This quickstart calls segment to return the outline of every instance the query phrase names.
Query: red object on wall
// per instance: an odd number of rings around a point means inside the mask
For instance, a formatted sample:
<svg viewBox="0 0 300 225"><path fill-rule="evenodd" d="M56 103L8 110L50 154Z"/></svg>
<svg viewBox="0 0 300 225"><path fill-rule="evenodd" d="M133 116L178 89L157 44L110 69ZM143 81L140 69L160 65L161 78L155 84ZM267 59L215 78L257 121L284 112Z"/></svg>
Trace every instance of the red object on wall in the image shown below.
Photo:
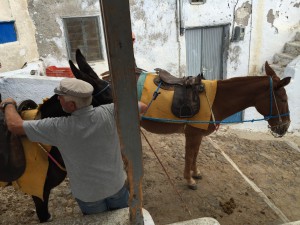
<svg viewBox="0 0 300 225"><path fill-rule="evenodd" d="M74 78L74 76L70 68L68 67L62 67L50 66L46 68L46 74L47 76L58 77L67 77Z"/></svg>

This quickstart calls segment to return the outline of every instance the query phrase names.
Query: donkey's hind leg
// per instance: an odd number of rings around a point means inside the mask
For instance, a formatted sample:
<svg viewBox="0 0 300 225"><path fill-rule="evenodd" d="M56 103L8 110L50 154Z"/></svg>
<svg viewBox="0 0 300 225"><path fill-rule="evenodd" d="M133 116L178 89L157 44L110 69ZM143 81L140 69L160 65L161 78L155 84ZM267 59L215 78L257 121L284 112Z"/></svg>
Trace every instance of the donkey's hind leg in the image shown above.
<svg viewBox="0 0 300 225"><path fill-rule="evenodd" d="M36 210L37 215L41 223L46 222L48 222L52 220L51 216L48 210L48 203L50 191L48 191L44 190L44 195L43 193L44 201L41 199L35 196L32 196L32 198L34 202Z"/></svg>
<svg viewBox="0 0 300 225"><path fill-rule="evenodd" d="M197 189L197 185L195 180L193 178L197 179L201 179L202 178L200 174L200 172L197 167L197 158L201 142L203 137L202 136L199 129L191 127L192 126L187 126L185 130L185 137L186 141L185 146L185 162L184 177L187 181L189 189L195 190Z"/></svg>

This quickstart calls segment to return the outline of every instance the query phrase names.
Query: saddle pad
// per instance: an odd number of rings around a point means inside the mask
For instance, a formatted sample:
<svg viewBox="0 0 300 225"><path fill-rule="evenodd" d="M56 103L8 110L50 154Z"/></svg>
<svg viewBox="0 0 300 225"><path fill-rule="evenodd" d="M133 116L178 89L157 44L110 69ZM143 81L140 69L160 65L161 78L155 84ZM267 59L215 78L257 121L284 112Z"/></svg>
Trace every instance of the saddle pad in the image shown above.
<svg viewBox="0 0 300 225"><path fill-rule="evenodd" d="M176 121L195 121L195 123L189 123L191 126L202 129L207 130L211 116L211 112L210 108L213 104L216 93L217 87L217 80L201 80L205 87L205 91L200 94L200 110L198 114L191 118L186 118L182 119L177 117L171 112L171 108L174 91L169 90L159 89L160 94L158 96L151 104L151 105L144 116L146 117L163 119L172 120L176 123ZM148 73L144 82L141 95L138 92L138 96L141 96L139 100L148 105L152 99L153 95L157 88L153 81L153 79L158 76L154 73ZM141 86L142 81L137 84ZM200 123L196 121L204 121ZM142 89L140 87L138 89Z"/></svg>
<svg viewBox="0 0 300 225"><path fill-rule="evenodd" d="M38 145L38 143L31 142L24 136L21 140L23 145L26 161L26 166L24 174L17 180L12 182L12 185L16 188L29 195L33 195L38 197L43 200L43 194L44 186L47 174L49 162L48 161L48 157ZM30 120L34 119L38 111L37 109L33 110L26 110L21 112L21 117L25 120ZM50 152L51 146L42 145ZM1 181L0 186L6 186L6 183L2 182Z"/></svg>

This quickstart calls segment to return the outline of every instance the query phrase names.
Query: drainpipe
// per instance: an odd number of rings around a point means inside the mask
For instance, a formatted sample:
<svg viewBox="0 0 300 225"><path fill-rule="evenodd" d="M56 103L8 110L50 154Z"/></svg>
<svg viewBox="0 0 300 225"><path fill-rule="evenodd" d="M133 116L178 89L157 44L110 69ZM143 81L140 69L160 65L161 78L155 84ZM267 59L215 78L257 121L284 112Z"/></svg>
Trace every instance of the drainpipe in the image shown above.
<svg viewBox="0 0 300 225"><path fill-rule="evenodd" d="M182 16L182 0L176 0L177 12L176 16L177 18L177 35L178 51L178 71L179 77L182 77L181 66L181 45L180 36L183 36L184 34L184 26Z"/></svg>
<svg viewBox="0 0 300 225"><path fill-rule="evenodd" d="M184 30L185 30L184 26L184 22L182 16L182 0L177 0L178 8L179 25L180 35L183 36L184 34Z"/></svg>

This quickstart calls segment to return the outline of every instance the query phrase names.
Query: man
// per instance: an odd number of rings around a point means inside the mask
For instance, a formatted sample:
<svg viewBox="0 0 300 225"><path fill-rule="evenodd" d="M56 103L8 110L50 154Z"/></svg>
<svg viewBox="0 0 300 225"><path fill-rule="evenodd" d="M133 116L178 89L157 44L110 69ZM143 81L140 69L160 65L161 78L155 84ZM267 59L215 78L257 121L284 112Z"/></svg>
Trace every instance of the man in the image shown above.
<svg viewBox="0 0 300 225"><path fill-rule="evenodd" d="M2 109L5 113L5 117L8 128L11 132L17 135L26 135L32 141L52 145L58 147L65 163L71 187L72 193L76 200L83 214L93 214L105 211L127 207L128 203L129 194L125 184L126 175L124 171L118 135L114 117L114 104L108 104L93 108L91 104L93 88L89 83L75 78L66 78L61 81L59 86L54 91L58 96L61 105L64 111L72 114L68 117L48 118L40 120L23 121L16 110L16 102L11 98L4 100L1 104ZM139 102L139 108L141 112L146 110L146 105Z"/></svg>

